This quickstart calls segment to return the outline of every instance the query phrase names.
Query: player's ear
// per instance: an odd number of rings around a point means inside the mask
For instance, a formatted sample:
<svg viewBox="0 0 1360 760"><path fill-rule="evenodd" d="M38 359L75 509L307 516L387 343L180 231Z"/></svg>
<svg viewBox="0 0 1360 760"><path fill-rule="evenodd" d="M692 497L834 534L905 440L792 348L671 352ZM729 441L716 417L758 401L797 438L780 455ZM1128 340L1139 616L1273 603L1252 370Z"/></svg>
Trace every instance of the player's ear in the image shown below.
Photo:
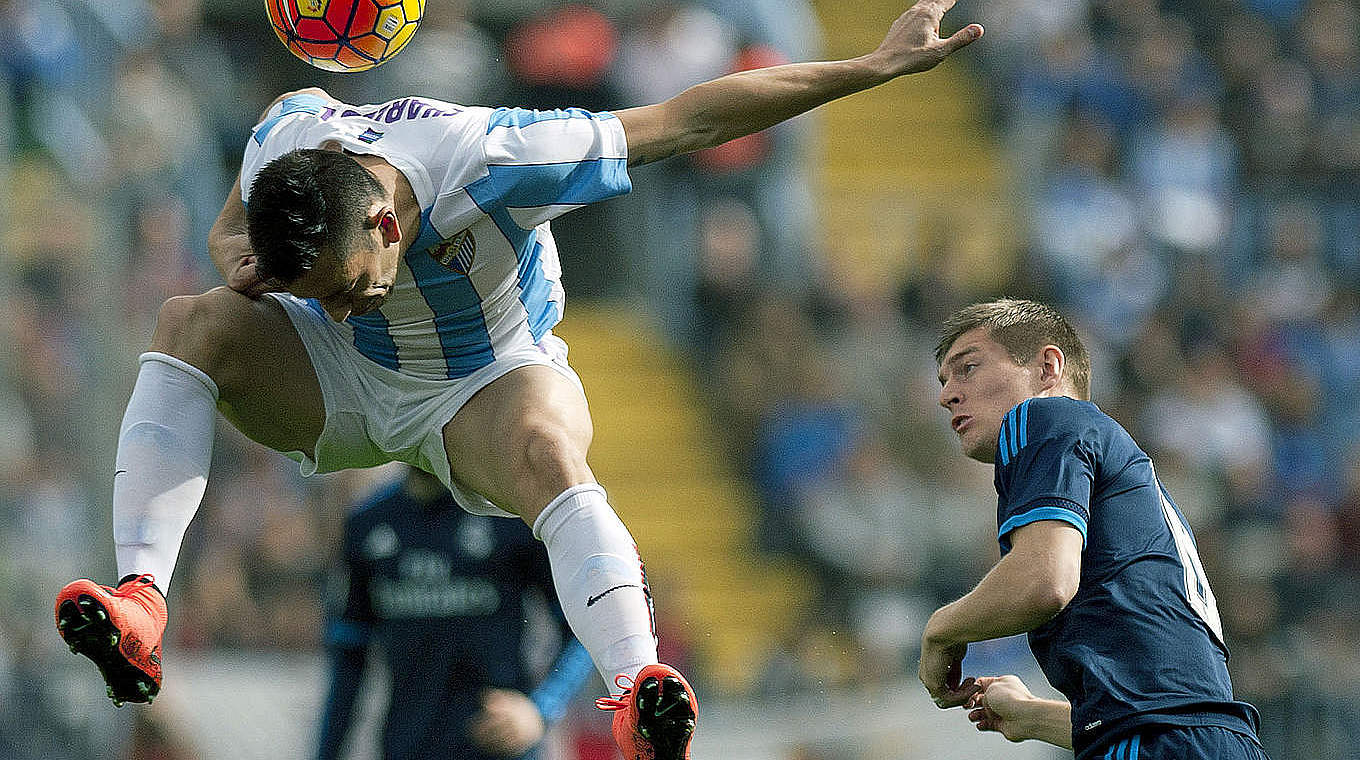
<svg viewBox="0 0 1360 760"><path fill-rule="evenodd" d="M402 232L393 208L388 205L375 205L370 211L368 219L368 227L379 229L385 245L394 245L402 240Z"/></svg>
<svg viewBox="0 0 1360 760"><path fill-rule="evenodd" d="M1046 390L1061 387L1064 381L1065 365L1065 356L1060 348L1050 344L1041 349L1039 356L1040 362L1040 380L1042 388Z"/></svg>

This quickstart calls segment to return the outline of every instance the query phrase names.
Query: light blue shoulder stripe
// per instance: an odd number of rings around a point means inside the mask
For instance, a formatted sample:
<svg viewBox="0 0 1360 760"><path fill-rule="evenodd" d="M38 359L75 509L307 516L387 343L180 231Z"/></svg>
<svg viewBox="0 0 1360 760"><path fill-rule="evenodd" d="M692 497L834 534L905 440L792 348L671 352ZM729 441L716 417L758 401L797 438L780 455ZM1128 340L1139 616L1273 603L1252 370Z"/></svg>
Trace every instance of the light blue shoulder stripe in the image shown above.
<svg viewBox="0 0 1360 760"><path fill-rule="evenodd" d="M294 113L303 112L317 114L327 105L328 101L320 96L305 93L288 97L281 101L281 108L279 113L259 124L254 131L253 138L257 144L263 144L268 134L284 117Z"/></svg>
<svg viewBox="0 0 1360 760"><path fill-rule="evenodd" d="M1017 436L1017 410L1013 409L1006 415L1007 429L1010 438L1010 442L1012 458L1018 455L1020 447Z"/></svg>
<svg viewBox="0 0 1360 760"><path fill-rule="evenodd" d="M1016 452L1013 441L1014 433L1013 409L1003 417L998 436L998 443L1001 456L1001 462L1004 467L1014 458Z"/></svg>
<svg viewBox="0 0 1360 760"><path fill-rule="evenodd" d="M1027 445L1027 429L1028 407L1033 399L1028 399L1019 406L1019 449Z"/></svg>
<svg viewBox="0 0 1360 760"><path fill-rule="evenodd" d="M632 189L625 158L598 158L583 160L540 164L488 165L488 175L468 186L468 191L480 196L479 203L485 201L494 205L512 208L528 208L555 205L584 205L626 194Z"/></svg>
<svg viewBox="0 0 1360 760"><path fill-rule="evenodd" d="M502 107L494 110L489 119L486 133L489 134L497 128L522 128L539 122L577 118L594 119L602 120L616 118L611 112L593 112L579 108L573 108L549 110L538 110Z"/></svg>
<svg viewBox="0 0 1360 760"><path fill-rule="evenodd" d="M1132 740L1129 756L1129 760L1138 760L1141 740L1141 735L1135 735Z"/></svg>

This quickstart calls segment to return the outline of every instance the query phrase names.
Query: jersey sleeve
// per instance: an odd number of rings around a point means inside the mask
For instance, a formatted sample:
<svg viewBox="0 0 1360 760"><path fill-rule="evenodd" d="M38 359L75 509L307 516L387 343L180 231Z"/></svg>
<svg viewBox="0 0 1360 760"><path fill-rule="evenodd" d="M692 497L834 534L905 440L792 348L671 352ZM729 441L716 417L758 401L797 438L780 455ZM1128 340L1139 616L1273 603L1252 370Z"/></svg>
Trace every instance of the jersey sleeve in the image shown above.
<svg viewBox="0 0 1360 760"><path fill-rule="evenodd" d="M1010 549L1010 533L1024 525L1043 520L1057 520L1069 523L1080 531L1085 544L1091 496L1096 473L1096 428L1090 425L1078 402L1067 399L1029 399L1010 410L1003 418L995 461L998 498L998 538L1003 554Z"/></svg>
<svg viewBox="0 0 1360 760"><path fill-rule="evenodd" d="M267 111L263 120L253 128L244 153L241 174L241 185L242 201L248 203L252 180L268 162L298 147L300 138L304 131L297 114L319 115L331 102L315 94L299 93L282 99Z"/></svg>
<svg viewBox="0 0 1360 760"><path fill-rule="evenodd" d="M518 227L527 230L580 206L625 194L632 189L627 170L627 147L622 124L612 113L571 109L543 111L501 107L489 112L483 144L486 174L466 189L484 213L506 212Z"/></svg>

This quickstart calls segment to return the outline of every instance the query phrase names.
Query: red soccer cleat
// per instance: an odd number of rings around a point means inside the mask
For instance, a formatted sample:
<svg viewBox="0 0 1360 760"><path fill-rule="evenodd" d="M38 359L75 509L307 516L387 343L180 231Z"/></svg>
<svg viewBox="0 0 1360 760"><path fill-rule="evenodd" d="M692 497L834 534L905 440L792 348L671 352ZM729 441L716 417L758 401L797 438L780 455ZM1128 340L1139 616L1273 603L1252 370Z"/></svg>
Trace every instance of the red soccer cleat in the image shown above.
<svg viewBox="0 0 1360 760"><path fill-rule="evenodd" d="M98 666L108 686L108 694L116 706L129 702L150 703L159 692L162 674L160 651L162 635L168 619L166 602L150 575L126 576L115 589L97 584L82 578L67 584L57 596L55 604L56 627L72 652L86 656Z"/></svg>
<svg viewBox="0 0 1360 760"><path fill-rule="evenodd" d="M678 671L664 664L653 664L642 669L634 680L621 675L614 680L623 693L595 700L599 709L616 711L612 724L612 733L626 760L690 760L689 748L697 717L697 700L689 685Z"/></svg>

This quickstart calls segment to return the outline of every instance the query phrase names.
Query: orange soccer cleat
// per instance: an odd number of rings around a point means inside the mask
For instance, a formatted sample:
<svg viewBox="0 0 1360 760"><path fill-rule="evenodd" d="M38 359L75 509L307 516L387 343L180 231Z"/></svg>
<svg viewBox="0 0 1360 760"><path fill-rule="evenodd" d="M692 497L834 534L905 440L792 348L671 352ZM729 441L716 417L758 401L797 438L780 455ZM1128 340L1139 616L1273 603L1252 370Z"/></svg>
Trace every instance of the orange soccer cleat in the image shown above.
<svg viewBox="0 0 1360 760"><path fill-rule="evenodd" d="M599 709L616 711L612 724L612 733L626 760L690 760L689 748L697 717L697 700L691 688L679 672L665 664L653 664L642 669L634 680L620 674L614 681L623 693L595 700Z"/></svg>
<svg viewBox="0 0 1360 760"><path fill-rule="evenodd" d="M130 575L121 580L115 589L84 579L76 580L66 585L57 596L55 604L56 627L72 652L86 656L98 666L108 686L108 694L116 706L129 702L150 703L159 692L162 674L160 651L162 635L168 618L165 599L150 575Z"/></svg>

